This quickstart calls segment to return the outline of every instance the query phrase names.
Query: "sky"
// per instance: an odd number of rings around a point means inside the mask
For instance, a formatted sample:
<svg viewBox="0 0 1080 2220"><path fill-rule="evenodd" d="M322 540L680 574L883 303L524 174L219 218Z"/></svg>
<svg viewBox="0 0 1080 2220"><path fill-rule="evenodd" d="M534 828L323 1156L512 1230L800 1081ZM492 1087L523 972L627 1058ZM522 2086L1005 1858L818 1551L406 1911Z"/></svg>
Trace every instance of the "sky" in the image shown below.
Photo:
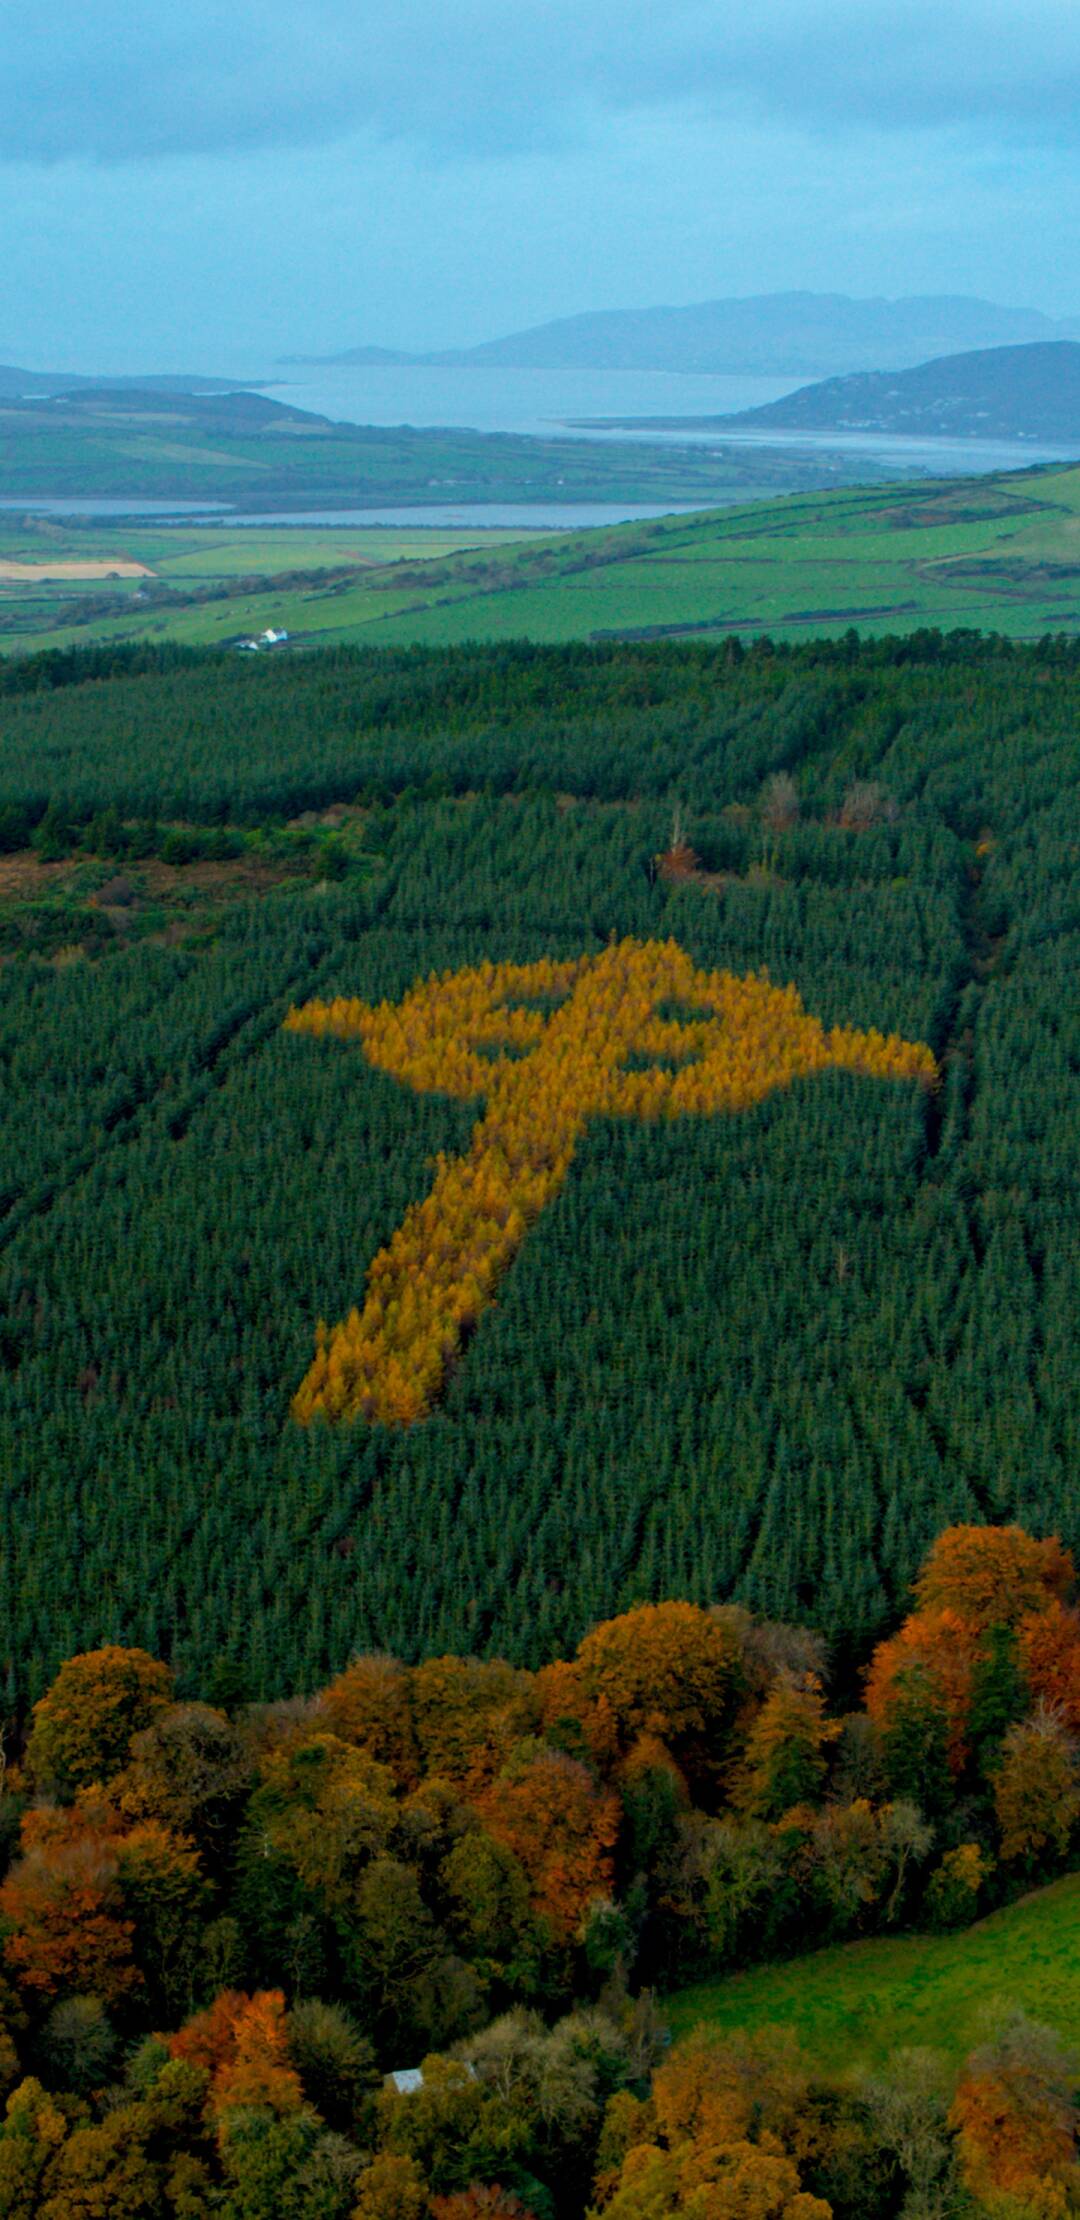
<svg viewBox="0 0 1080 2220"><path fill-rule="evenodd" d="M0 0L0 360L38 368L264 373L280 355L379 344L419 349L468 344L567 313L801 288L867 295L958 291L1063 316L1080 315L1080 7L1075 0L378 0L48 0Z"/></svg>

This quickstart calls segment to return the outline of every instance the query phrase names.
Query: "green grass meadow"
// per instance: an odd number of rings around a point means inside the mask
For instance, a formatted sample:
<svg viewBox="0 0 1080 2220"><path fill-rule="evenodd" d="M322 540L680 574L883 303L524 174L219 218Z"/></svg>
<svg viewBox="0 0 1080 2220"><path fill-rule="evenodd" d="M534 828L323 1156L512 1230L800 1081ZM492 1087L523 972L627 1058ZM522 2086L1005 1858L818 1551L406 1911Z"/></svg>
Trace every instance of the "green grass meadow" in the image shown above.
<svg viewBox="0 0 1080 2220"><path fill-rule="evenodd" d="M213 644L269 625L284 626L299 644L439 645L524 638L547 642L615 636L716 636L767 632L789 640L835 635L853 625L869 635L964 627L1027 638L1076 630L1080 622L1080 464L979 478L800 495L613 528L525 537L520 533L335 532L121 527L61 535L42 555L74 542L146 561L164 584L185 593L233 581L229 599L154 607L113 586L109 608L80 609L90 590L0 587L0 646L9 653L97 638ZM17 534L8 526L0 553L14 554ZM354 566L356 575L320 577L318 572Z"/></svg>
<svg viewBox="0 0 1080 2220"><path fill-rule="evenodd" d="M1065 2041L1080 2048L1080 1875L1071 1875L961 1932L942 1936L911 1936L857 1942L688 1988L664 2000L664 2013L677 2040L705 2027L718 2035L773 2026L793 2027L812 2064L825 2070L874 2070L898 2047L930 2047L958 2062L982 2039L993 2022L1015 2007L1055 2029Z"/></svg>

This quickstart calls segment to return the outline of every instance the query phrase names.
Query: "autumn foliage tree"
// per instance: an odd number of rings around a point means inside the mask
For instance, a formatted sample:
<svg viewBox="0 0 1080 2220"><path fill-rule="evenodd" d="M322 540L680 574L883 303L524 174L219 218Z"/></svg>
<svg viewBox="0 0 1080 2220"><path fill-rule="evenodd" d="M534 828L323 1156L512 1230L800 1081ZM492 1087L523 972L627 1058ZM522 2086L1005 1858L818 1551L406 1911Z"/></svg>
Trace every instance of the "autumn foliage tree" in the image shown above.
<svg viewBox="0 0 1080 2220"><path fill-rule="evenodd" d="M387 1767L330 1733L320 1733L270 1752L262 1766L262 1783L249 1804L247 1831L250 1838L291 1869L302 1885L329 1910L343 1901L364 1864L385 1851L398 1821L393 1777Z"/></svg>
<svg viewBox="0 0 1080 2220"><path fill-rule="evenodd" d="M686 1602L644 1604L598 1626L580 1644L575 1662L579 1683L587 1698L605 1704L615 1724L621 1747L626 1750L642 1734L654 1735L670 1749L684 1775L700 1790L715 1785L729 1754L729 1745L745 1683L738 1613L706 1610Z"/></svg>
<svg viewBox="0 0 1080 2220"><path fill-rule="evenodd" d="M929 1608L908 1616L896 1635L877 1647L866 1679L865 1710L882 1735L890 1780L897 1792L917 1795L932 1790L936 1798L948 1791L948 1777L961 1773L967 1758L966 1738L975 1672L977 1641L967 1623L949 1608Z"/></svg>
<svg viewBox="0 0 1080 2220"><path fill-rule="evenodd" d="M980 2208L1000 2220L1056 2220L1080 2210L1080 2150L1077 2143L1076 2066L1050 2031L1017 2016L992 2043L970 2057L959 2083L950 2118L956 2134L963 2180Z"/></svg>
<svg viewBox="0 0 1080 2220"><path fill-rule="evenodd" d="M21 1992L37 2002L69 1993L96 1994L111 2006L132 1998L143 1987L143 1977L133 1955L134 1920L126 1911L121 1883L119 1845L113 1821L91 1804L69 1810L43 1809L29 1811L21 1824L20 1857L0 1888L0 1911L9 1928L3 1945L6 1963Z"/></svg>
<svg viewBox="0 0 1080 2220"><path fill-rule="evenodd" d="M1013 1726L1005 1740L1001 1765L994 1783L995 1810L1001 1834L1001 1856L1008 1863L1026 1861L1030 1866L1049 1853L1060 1858L1065 1852L1080 1811L1080 1785L1075 1748L1057 1715L1042 1706L1031 1718Z"/></svg>
<svg viewBox="0 0 1080 2220"><path fill-rule="evenodd" d="M934 1543L914 1587L921 1609L952 1611L977 1634L994 1625L1015 1626L1024 1616L1068 1595L1076 1578L1071 1555L1056 1537L1038 1540L1016 1525L1006 1526L959 1526L946 1529Z"/></svg>
<svg viewBox="0 0 1080 2220"><path fill-rule="evenodd" d="M472 2184L468 2189L445 2196L433 2196L430 2201L431 2220L535 2220L529 2209L514 2192L505 2190L497 2184L487 2186Z"/></svg>
<svg viewBox="0 0 1080 2220"><path fill-rule="evenodd" d="M189 1838L178 1835L155 1819L140 1822L117 1839L116 1850L118 1880L123 1909L133 1924L133 1950L154 2006L170 2015L182 2009L190 1991L202 1925L208 1911L212 1892L199 1854Z"/></svg>
<svg viewBox="0 0 1080 2220"><path fill-rule="evenodd" d="M535 1731L540 1710L532 1676L497 1659L435 1657L415 1667L410 1676L410 1699L413 1727L424 1772L476 1789L489 1782L521 1739Z"/></svg>
<svg viewBox="0 0 1080 2220"><path fill-rule="evenodd" d="M747 1737L738 1794L739 1805L752 1816L766 1820L778 1820L791 1806L816 1799L825 1776L828 1746L838 1738L840 1727L826 1717L824 1691L817 1677L809 1673L800 1679L784 1675L777 1680L753 1721Z"/></svg>
<svg viewBox="0 0 1080 2220"><path fill-rule="evenodd" d="M238 1805L253 1783L254 1757L238 1727L219 1710L205 1703L174 1703L156 1710L150 1723L132 1737L128 1764L110 1785L110 1798L134 1818L154 1818L190 1836L213 1854L235 1821Z"/></svg>
<svg viewBox="0 0 1080 2220"><path fill-rule="evenodd" d="M353 2207L351 2220L428 2220L429 2207L425 2177L415 2160L408 2154L387 2151L376 2154L361 2178L358 2197Z"/></svg>
<svg viewBox="0 0 1080 2220"><path fill-rule="evenodd" d="M998 1765L1004 1737L1022 1715L1030 1696L1068 1699L1080 1661L1080 1622L1064 1602L1075 1580L1072 1558L1055 1537L1039 1540L1017 1527L962 1526L946 1529L934 1544L914 1588L918 1607L874 1654L866 1685L866 1709L882 1735L890 1778L898 1792L918 1796L933 1808L949 1794L941 1769L942 1752L954 1779L974 1760L992 1774Z"/></svg>
<svg viewBox="0 0 1080 2220"><path fill-rule="evenodd" d="M282 2113L298 2109L303 2100L300 2079L289 2057L284 1996L279 1990L249 1994L223 1990L207 2010L193 2018L167 2040L171 2056L198 2065L209 2075L210 2105L219 2123L231 2109L259 2107Z"/></svg>
<svg viewBox="0 0 1080 2220"><path fill-rule="evenodd" d="M1050 1708L1068 1733L1080 1737L1080 1613L1054 1597L1042 1609L1029 1612L1020 1620L1017 1641L1019 1664L1033 1698Z"/></svg>
<svg viewBox="0 0 1080 2220"><path fill-rule="evenodd" d="M562 1753L528 1744L477 1802L490 1834L515 1856L528 1878L534 1909L547 1921L556 1940L566 1942L575 1934L592 1899L609 1893L613 1876L613 1853L619 1829L620 1809L616 1795L597 1787L586 1768Z"/></svg>
<svg viewBox="0 0 1080 2220"><path fill-rule="evenodd" d="M413 1724L410 1670L395 1659L380 1655L367 1655L354 1659L321 1693L317 1703L320 1721L334 1736L363 1750L391 1771L399 1787L415 1786L421 1770Z"/></svg>
<svg viewBox="0 0 1080 2220"><path fill-rule="evenodd" d="M44 1792L68 1800L79 1789L111 1780L127 1762L133 1738L172 1700L173 1684L170 1669L141 1650L112 1646L78 1655L63 1665L48 1693L37 1704L27 1750L27 1767L36 1786Z"/></svg>
<svg viewBox="0 0 1080 2220"><path fill-rule="evenodd" d="M807 2081L795 2058L755 2040L719 2044L700 2040L687 2042L654 2076L651 2104L640 2111L637 2134L629 2121L629 2143L603 2211L604 2220L671 2220L680 2214L696 2220L832 2220L829 2203L803 2188L796 2151L801 2107L806 2099Z"/></svg>

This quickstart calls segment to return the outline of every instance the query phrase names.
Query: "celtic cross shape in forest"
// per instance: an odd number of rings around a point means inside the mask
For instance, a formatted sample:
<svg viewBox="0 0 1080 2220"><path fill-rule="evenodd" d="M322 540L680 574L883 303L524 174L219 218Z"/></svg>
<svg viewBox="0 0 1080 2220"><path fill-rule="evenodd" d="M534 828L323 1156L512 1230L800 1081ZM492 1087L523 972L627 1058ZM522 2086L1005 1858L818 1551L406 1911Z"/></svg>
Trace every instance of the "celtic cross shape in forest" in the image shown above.
<svg viewBox="0 0 1080 2220"><path fill-rule="evenodd" d="M294 1417L406 1424L426 1416L444 1383L449 1366L538 1214L562 1187L581 1134L593 1117L669 1118L748 1109L776 1088L830 1068L933 1085L937 1067L928 1047L871 1031L825 1027L805 1010L795 987L776 988L763 977L700 971L676 944L625 940L577 960L479 966L419 984L398 1003L312 1002L289 1014L288 1029L357 1042L368 1062L416 1089L485 1103L466 1155L438 1157L434 1184L370 1264L364 1307L331 1329L319 1325L315 1359L293 1402Z"/></svg>

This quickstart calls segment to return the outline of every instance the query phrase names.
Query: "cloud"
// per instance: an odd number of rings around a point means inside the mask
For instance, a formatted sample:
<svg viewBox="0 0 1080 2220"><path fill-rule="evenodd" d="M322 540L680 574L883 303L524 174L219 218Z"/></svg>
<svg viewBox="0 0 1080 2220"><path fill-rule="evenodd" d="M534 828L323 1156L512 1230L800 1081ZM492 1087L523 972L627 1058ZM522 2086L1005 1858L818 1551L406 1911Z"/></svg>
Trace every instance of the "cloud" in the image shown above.
<svg viewBox="0 0 1080 2220"><path fill-rule="evenodd" d="M54 0L50 8L9 9L4 31L6 95L0 115L0 158L46 162L72 158L112 164L158 157L330 143L358 130L420 145L436 156L506 154L587 138L597 113L681 107L725 119L737 108L815 128L895 129L989 121L995 132L1072 134L1080 107L1080 10L1069 0L879 0L577 0L339 0L185 0L180 8L113 0Z"/></svg>

